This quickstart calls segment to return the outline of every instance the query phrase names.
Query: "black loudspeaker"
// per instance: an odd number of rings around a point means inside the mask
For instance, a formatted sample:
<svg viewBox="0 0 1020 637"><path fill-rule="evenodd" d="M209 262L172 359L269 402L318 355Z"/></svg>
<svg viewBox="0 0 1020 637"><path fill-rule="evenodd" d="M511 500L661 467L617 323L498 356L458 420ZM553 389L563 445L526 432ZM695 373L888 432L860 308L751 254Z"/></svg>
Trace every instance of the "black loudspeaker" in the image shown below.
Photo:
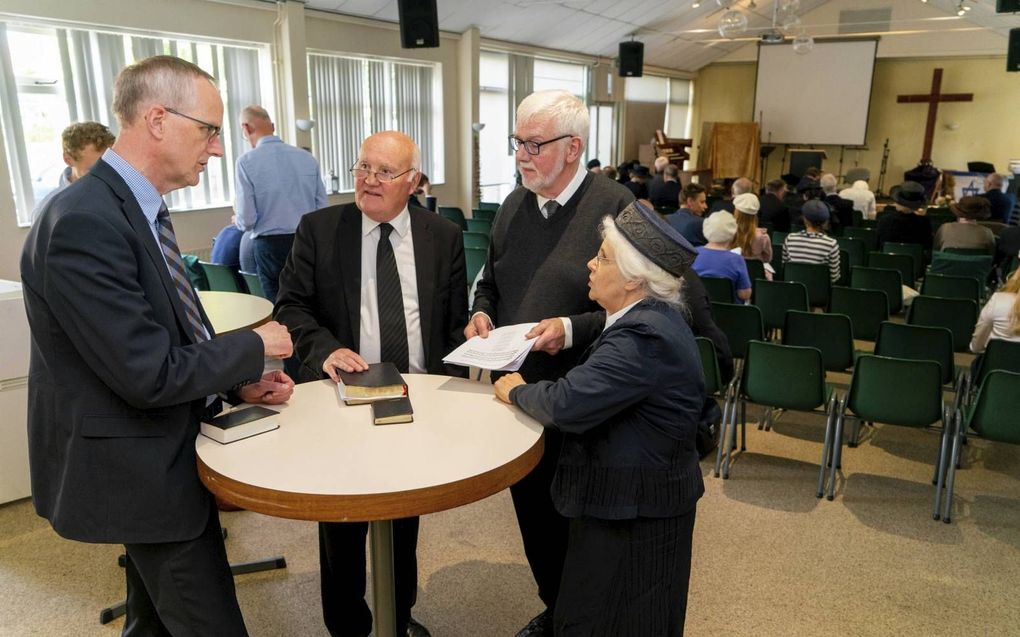
<svg viewBox="0 0 1020 637"><path fill-rule="evenodd" d="M619 76L624 77L641 77L643 73L643 62L644 44L641 42L632 41L619 43L619 54L618 58Z"/></svg>
<svg viewBox="0 0 1020 637"><path fill-rule="evenodd" d="M1020 0L997 0L996 7L996 13L1003 13L1020 12Z"/></svg>
<svg viewBox="0 0 1020 637"><path fill-rule="evenodd" d="M398 0L398 10L402 48L432 48L439 47L439 32L436 0Z"/></svg>
<svg viewBox="0 0 1020 637"><path fill-rule="evenodd" d="M1007 53L1007 72L1020 72L1020 27L1010 30Z"/></svg>

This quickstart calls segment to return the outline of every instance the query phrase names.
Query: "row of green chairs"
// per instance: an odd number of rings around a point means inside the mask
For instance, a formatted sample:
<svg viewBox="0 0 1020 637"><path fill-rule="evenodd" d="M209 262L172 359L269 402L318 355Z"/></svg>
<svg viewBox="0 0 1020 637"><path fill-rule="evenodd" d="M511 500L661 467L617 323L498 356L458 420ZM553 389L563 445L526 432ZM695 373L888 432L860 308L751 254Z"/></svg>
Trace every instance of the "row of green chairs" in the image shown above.
<svg viewBox="0 0 1020 637"><path fill-rule="evenodd" d="M258 276L254 273L242 271L238 273L226 265L203 261L194 255L182 255L190 282L196 290L222 291L244 293L265 297L265 294Z"/></svg>

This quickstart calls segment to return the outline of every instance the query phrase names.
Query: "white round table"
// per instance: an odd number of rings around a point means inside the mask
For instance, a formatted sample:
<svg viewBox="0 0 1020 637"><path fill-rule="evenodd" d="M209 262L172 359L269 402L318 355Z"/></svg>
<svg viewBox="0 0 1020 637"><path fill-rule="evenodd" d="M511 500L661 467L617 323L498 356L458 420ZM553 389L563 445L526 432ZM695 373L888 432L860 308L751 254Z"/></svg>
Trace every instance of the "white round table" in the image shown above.
<svg viewBox="0 0 1020 637"><path fill-rule="evenodd" d="M371 525L371 551L377 635L383 637L395 634L392 558L392 520L446 510L485 498L519 481L536 466L544 449L543 427L521 411L495 399L491 385L445 376L404 374L414 412L414 423L374 426L369 405L347 406L339 399L333 382L326 380L298 385L289 403L279 407L279 429L224 446L200 435L196 443L200 477L213 494L245 509L279 517L317 521L368 521Z"/></svg>
<svg viewBox="0 0 1020 637"><path fill-rule="evenodd" d="M221 334L237 330L256 327L270 319L273 311L273 304L267 299L255 295L235 292L200 290L198 292L201 303L216 332Z"/></svg>

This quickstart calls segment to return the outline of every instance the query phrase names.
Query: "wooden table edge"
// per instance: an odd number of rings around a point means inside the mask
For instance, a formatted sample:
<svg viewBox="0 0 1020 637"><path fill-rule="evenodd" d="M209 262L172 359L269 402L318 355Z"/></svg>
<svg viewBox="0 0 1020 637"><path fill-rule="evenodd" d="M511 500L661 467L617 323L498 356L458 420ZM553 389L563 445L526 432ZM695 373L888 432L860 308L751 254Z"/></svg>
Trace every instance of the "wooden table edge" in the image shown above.
<svg viewBox="0 0 1020 637"><path fill-rule="evenodd" d="M276 517L313 521L353 522L396 519L439 512L475 502L499 492L522 479L537 465L544 451L544 432L529 449L515 459L478 475L447 483L417 489L378 494L334 495L297 493L253 486L222 475L197 458L199 477L208 490L221 499L243 509Z"/></svg>

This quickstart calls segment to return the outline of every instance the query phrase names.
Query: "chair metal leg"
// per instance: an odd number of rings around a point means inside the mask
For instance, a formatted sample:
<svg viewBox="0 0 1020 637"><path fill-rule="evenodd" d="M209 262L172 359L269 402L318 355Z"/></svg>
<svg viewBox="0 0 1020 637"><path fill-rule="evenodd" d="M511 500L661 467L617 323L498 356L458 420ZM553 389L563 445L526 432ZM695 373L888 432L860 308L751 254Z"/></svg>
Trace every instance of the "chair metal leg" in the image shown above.
<svg viewBox="0 0 1020 637"><path fill-rule="evenodd" d="M746 451L746 401L742 399L740 403L741 415L741 451Z"/></svg>
<svg viewBox="0 0 1020 637"><path fill-rule="evenodd" d="M823 495L825 486L825 478L829 457L831 453L832 440L837 399L834 391L828 402L826 414L826 426L819 472L818 482L816 492L816 497L820 499Z"/></svg>
<svg viewBox="0 0 1020 637"><path fill-rule="evenodd" d="M737 404L738 399L735 395L731 405L731 419L730 434L727 440L727 449L723 469L723 479L728 479L729 477L732 453L736 445L736 439L737 435L736 426Z"/></svg>
<svg viewBox="0 0 1020 637"><path fill-rule="evenodd" d="M845 419L846 405L846 399L844 398L840 407L837 419L834 433L833 448L830 473L830 480L828 490L827 499L831 501L834 499L834 491L837 471L841 461L843 424Z"/></svg>
<svg viewBox="0 0 1020 637"><path fill-rule="evenodd" d="M948 445L951 434L951 430L954 429L954 420L950 415L950 408L944 405L943 412L943 430L939 447L937 453L935 462L936 480L932 514L932 518L937 521L940 517L940 508L945 470L945 464L948 459L949 450Z"/></svg>
<svg viewBox="0 0 1020 637"><path fill-rule="evenodd" d="M951 456L946 464L946 492L942 520L948 525L951 521L951 514L952 500L955 483L956 470L959 459L962 440L962 432L966 426L963 420L961 413L957 412L955 416L956 425Z"/></svg>
<svg viewBox="0 0 1020 637"><path fill-rule="evenodd" d="M717 447L717 455L714 470L714 477L718 478L720 475L720 470L723 453L723 449L728 439L728 429L730 425L729 413L730 413L732 398L732 386L728 386L725 395Z"/></svg>

